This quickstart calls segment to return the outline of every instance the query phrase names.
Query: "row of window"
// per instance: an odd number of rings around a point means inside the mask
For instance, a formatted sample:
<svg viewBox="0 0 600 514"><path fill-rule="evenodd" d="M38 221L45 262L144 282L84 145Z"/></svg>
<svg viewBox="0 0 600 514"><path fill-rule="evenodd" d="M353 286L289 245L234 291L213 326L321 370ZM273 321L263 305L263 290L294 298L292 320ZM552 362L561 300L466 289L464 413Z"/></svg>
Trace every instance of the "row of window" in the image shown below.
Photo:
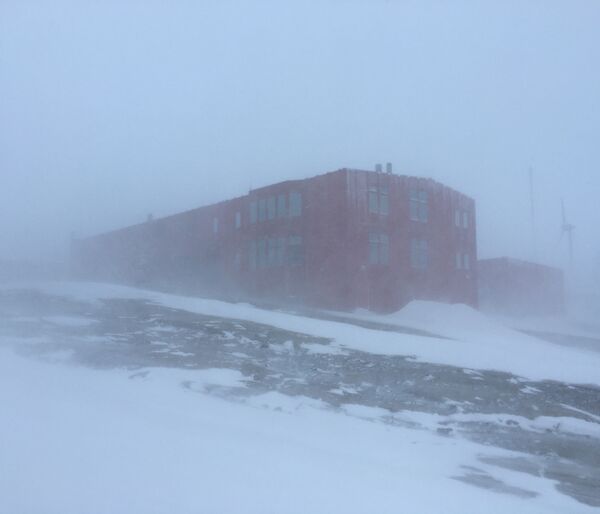
<svg viewBox="0 0 600 514"><path fill-rule="evenodd" d="M251 224L268 220L273 220L277 218L298 217L302 215L302 195L298 192L291 192L287 194L282 194L249 202L249 218ZM428 191L421 189L411 188L409 192L409 211L411 220L426 223L429 217L429 200ZM368 207L370 213L385 215L389 214L389 193L388 186L370 186L368 190ZM469 228L469 212L465 210L455 209L454 214L454 222L456 227ZM235 215L235 228L239 229L242 224L241 212L237 211ZM219 233L219 218L213 218L213 233Z"/></svg>
<svg viewBox="0 0 600 514"><path fill-rule="evenodd" d="M283 194L250 202L249 207L249 215L250 223L253 224L267 220L272 220L276 218L295 217L301 216L302 212L302 195L298 192L290 192L289 195ZM235 212L235 228L238 229L242 226L242 216L240 211ZM219 233L219 218L213 217L213 234Z"/></svg>
<svg viewBox="0 0 600 514"><path fill-rule="evenodd" d="M265 198L250 202L250 223L262 222L266 220L272 220L277 218L294 217L299 217L302 213L302 195L298 192L290 192L289 195L282 194Z"/></svg>
<svg viewBox="0 0 600 514"><path fill-rule="evenodd" d="M429 217L429 196L427 190L415 188L410 188L409 193L409 206L410 220L426 223ZM385 215L389 214L389 195L387 186L370 186L368 192L368 204L370 213ZM469 212L465 210L456 209L454 221L457 227L468 228L469 224Z"/></svg>
<svg viewBox="0 0 600 514"><path fill-rule="evenodd" d="M304 261L304 251L301 236L288 236L290 237L265 238L250 242L249 249L249 266L251 270L289 265L301 265ZM369 236L369 264L389 265L389 235L371 232ZM425 270L429 268L429 242L425 239L413 238L410 242L410 264L413 269ZM469 253L456 252L456 269L469 271L471 267L470 257ZM236 269L240 267L239 253L236 257Z"/></svg>
<svg viewBox="0 0 600 514"><path fill-rule="evenodd" d="M428 222L428 194L426 190L421 189L411 188L409 192L410 218L412 221ZM368 193L368 207L370 213L385 215L389 214L389 191L387 186L377 185L369 186Z"/></svg>
<svg viewBox="0 0 600 514"><path fill-rule="evenodd" d="M249 268L252 270L263 268L284 266L284 264L291 265L302 265L304 258L302 239L300 236L291 236L287 237L265 238L250 242L249 249Z"/></svg>
<svg viewBox="0 0 600 514"><path fill-rule="evenodd" d="M369 233L369 264L389 264L389 238L386 234L376 233ZM429 266L429 242L425 239L412 238L410 242L410 264L413 269L427 270ZM456 252L456 270L470 270L470 256L468 253Z"/></svg>
<svg viewBox="0 0 600 514"><path fill-rule="evenodd" d="M428 194L426 190L414 188L410 188L409 194L410 218L412 221L428 222ZM385 215L389 214L389 191L387 186L378 185L369 186L368 193L368 207L370 213Z"/></svg>

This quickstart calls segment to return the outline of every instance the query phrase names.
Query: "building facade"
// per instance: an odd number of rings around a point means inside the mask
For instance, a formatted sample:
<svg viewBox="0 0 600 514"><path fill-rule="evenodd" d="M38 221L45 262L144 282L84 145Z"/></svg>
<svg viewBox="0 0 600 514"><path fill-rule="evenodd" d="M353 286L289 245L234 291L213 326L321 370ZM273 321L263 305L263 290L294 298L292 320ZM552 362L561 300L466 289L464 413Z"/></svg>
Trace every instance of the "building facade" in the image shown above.
<svg viewBox="0 0 600 514"><path fill-rule="evenodd" d="M384 312L396 310L415 298L477 305L476 211L473 199L432 180L364 170L341 169L311 178L283 182L253 190L241 197L93 237L74 241L73 250L74 271L82 277L155 286L179 286L197 293L239 299L251 299L279 303L295 302L317 307L344 310L363 308Z"/></svg>
<svg viewBox="0 0 600 514"><path fill-rule="evenodd" d="M542 316L563 314L565 310L565 289L563 272L559 269L540 264L504 257L503 258L485 259L480 260L478 264L479 278L479 296L482 309L493 313L509 315L535 315Z"/></svg>

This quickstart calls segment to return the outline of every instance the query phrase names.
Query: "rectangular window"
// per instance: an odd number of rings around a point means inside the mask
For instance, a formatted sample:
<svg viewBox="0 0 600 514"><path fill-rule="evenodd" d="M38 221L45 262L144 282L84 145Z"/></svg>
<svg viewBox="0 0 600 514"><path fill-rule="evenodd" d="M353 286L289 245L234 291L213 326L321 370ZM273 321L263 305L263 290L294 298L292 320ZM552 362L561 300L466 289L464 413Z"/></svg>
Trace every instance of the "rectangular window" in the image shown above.
<svg viewBox="0 0 600 514"><path fill-rule="evenodd" d="M468 228L469 222L469 214L467 211L463 211L462 218L463 224L463 228Z"/></svg>
<svg viewBox="0 0 600 514"><path fill-rule="evenodd" d="M267 257L267 266L272 267L276 265L277 253L277 238L268 238L267 243L268 254Z"/></svg>
<svg viewBox="0 0 600 514"><path fill-rule="evenodd" d="M283 218L287 216L286 205L286 195L284 194L280 194L277 198L277 217L279 218Z"/></svg>
<svg viewBox="0 0 600 514"><path fill-rule="evenodd" d="M255 201L251 201L250 204L250 223L253 224L257 222L257 202Z"/></svg>
<svg viewBox="0 0 600 514"><path fill-rule="evenodd" d="M379 210L378 207L378 194L377 187L375 186L370 186L369 189L368 194L369 212L377 214Z"/></svg>
<svg viewBox="0 0 600 514"><path fill-rule="evenodd" d="M379 260L380 264L389 264L389 237L385 234L380 234L379 256Z"/></svg>
<svg viewBox="0 0 600 514"><path fill-rule="evenodd" d="M213 233L216 234L218 233L219 227L219 221L217 217L213 218Z"/></svg>
<svg viewBox="0 0 600 514"><path fill-rule="evenodd" d="M233 265L235 270L238 271L242 270L241 269L241 256L239 252L236 252L234 255Z"/></svg>
<svg viewBox="0 0 600 514"><path fill-rule="evenodd" d="M411 267L415 269L419 269L424 270L428 268L429 262L429 254L428 241L423 239L411 239Z"/></svg>
<svg viewBox="0 0 600 514"><path fill-rule="evenodd" d="M235 214L235 227L236 229L241 227L241 214L238 210Z"/></svg>
<svg viewBox="0 0 600 514"><path fill-rule="evenodd" d="M410 210L410 219L414 221L427 222L428 220L428 195L427 191L420 189L410 188L409 196Z"/></svg>
<svg viewBox="0 0 600 514"><path fill-rule="evenodd" d="M383 215L387 215L389 211L389 203L388 186L380 186L379 191L379 212Z"/></svg>
<svg viewBox="0 0 600 514"><path fill-rule="evenodd" d="M297 192L290 192L289 199L289 208L290 212L289 213L290 217L297 217L301 216L302 212L302 197L301 193Z"/></svg>
<svg viewBox="0 0 600 514"><path fill-rule="evenodd" d="M411 198L410 201L410 219L413 221L419 221L419 205L418 201Z"/></svg>
<svg viewBox="0 0 600 514"><path fill-rule="evenodd" d="M258 202L258 221L260 222L265 221L266 217L266 200L261 198Z"/></svg>
<svg viewBox="0 0 600 514"><path fill-rule="evenodd" d="M269 197L267 201L267 218L270 220L274 219L276 215L276 197L272 196L274 197Z"/></svg>
<svg viewBox="0 0 600 514"><path fill-rule="evenodd" d="M389 264L389 238L387 234L373 233L369 233L369 264Z"/></svg>
<svg viewBox="0 0 600 514"><path fill-rule="evenodd" d="M379 186L373 185L368 187L368 208L370 213L380 214L383 215L387 215L389 211L389 201L388 186Z"/></svg>
<svg viewBox="0 0 600 514"><path fill-rule="evenodd" d="M257 267L262 268L266 267L267 261L267 255L266 240L262 239L257 242Z"/></svg>
<svg viewBox="0 0 600 514"><path fill-rule="evenodd" d="M457 252L456 255L456 269L458 270L462 269L462 254L459 252Z"/></svg>
<svg viewBox="0 0 600 514"><path fill-rule="evenodd" d="M284 264L285 242L285 238L283 237L279 237L281 238L277 238L276 249L276 259L275 261L277 266L281 266Z"/></svg>
<svg viewBox="0 0 600 514"><path fill-rule="evenodd" d="M422 222L428 222L428 192L422 189L419 193L419 200L420 204L419 211L419 220Z"/></svg>
<svg viewBox="0 0 600 514"><path fill-rule="evenodd" d="M466 270L470 270L470 258L469 254L465 253L463 256L463 268Z"/></svg>
<svg viewBox="0 0 600 514"><path fill-rule="evenodd" d="M455 214L454 218L454 222L456 227L460 227L461 225L461 214L460 210L456 209L455 210L454 214Z"/></svg>
<svg viewBox="0 0 600 514"><path fill-rule="evenodd" d="M256 270L257 264L257 246L256 241L251 241L249 247L248 255L249 267L252 270Z"/></svg>
<svg viewBox="0 0 600 514"><path fill-rule="evenodd" d="M290 265L299 265L303 264L304 260L304 255L303 251L302 238L299 236L291 236L288 238L287 255L287 263Z"/></svg>
<svg viewBox="0 0 600 514"><path fill-rule="evenodd" d="M379 239L378 234L370 233L369 236L369 264L378 264L379 260L379 248L378 250Z"/></svg>

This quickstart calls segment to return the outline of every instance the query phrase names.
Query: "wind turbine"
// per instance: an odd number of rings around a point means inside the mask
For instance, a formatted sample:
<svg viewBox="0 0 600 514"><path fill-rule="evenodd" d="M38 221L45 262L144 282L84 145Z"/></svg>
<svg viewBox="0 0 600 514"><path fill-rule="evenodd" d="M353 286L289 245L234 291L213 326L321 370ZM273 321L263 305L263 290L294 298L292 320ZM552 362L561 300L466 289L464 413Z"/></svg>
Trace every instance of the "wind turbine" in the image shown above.
<svg viewBox="0 0 600 514"><path fill-rule="evenodd" d="M569 251L569 260L571 266L573 263L573 231L575 228L575 226L567 221L565 206L563 198L561 200L562 216L562 222L560 240L562 241L563 236L566 234L567 236Z"/></svg>

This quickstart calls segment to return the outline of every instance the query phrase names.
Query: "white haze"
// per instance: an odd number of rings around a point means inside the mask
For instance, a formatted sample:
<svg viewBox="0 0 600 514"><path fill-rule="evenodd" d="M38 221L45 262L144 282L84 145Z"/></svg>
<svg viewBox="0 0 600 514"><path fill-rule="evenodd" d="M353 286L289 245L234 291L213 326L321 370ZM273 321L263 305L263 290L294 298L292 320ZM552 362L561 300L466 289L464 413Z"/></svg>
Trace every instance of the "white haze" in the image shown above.
<svg viewBox="0 0 600 514"><path fill-rule="evenodd" d="M306 177L344 166L370 168L377 162L393 161L395 172L433 177L477 199L479 248L481 257L507 255L567 266L566 242L559 243L561 197L575 229L576 268L580 279L600 281L600 215L596 203L600 188L600 31L600 4L594 1L462 2L341 1L267 2L36 1L4 0L0 3L0 259L66 260L70 232L85 236L141 221L150 213L161 216L245 193L250 188L281 180ZM535 177L536 237L532 243L527 172L531 166Z"/></svg>

